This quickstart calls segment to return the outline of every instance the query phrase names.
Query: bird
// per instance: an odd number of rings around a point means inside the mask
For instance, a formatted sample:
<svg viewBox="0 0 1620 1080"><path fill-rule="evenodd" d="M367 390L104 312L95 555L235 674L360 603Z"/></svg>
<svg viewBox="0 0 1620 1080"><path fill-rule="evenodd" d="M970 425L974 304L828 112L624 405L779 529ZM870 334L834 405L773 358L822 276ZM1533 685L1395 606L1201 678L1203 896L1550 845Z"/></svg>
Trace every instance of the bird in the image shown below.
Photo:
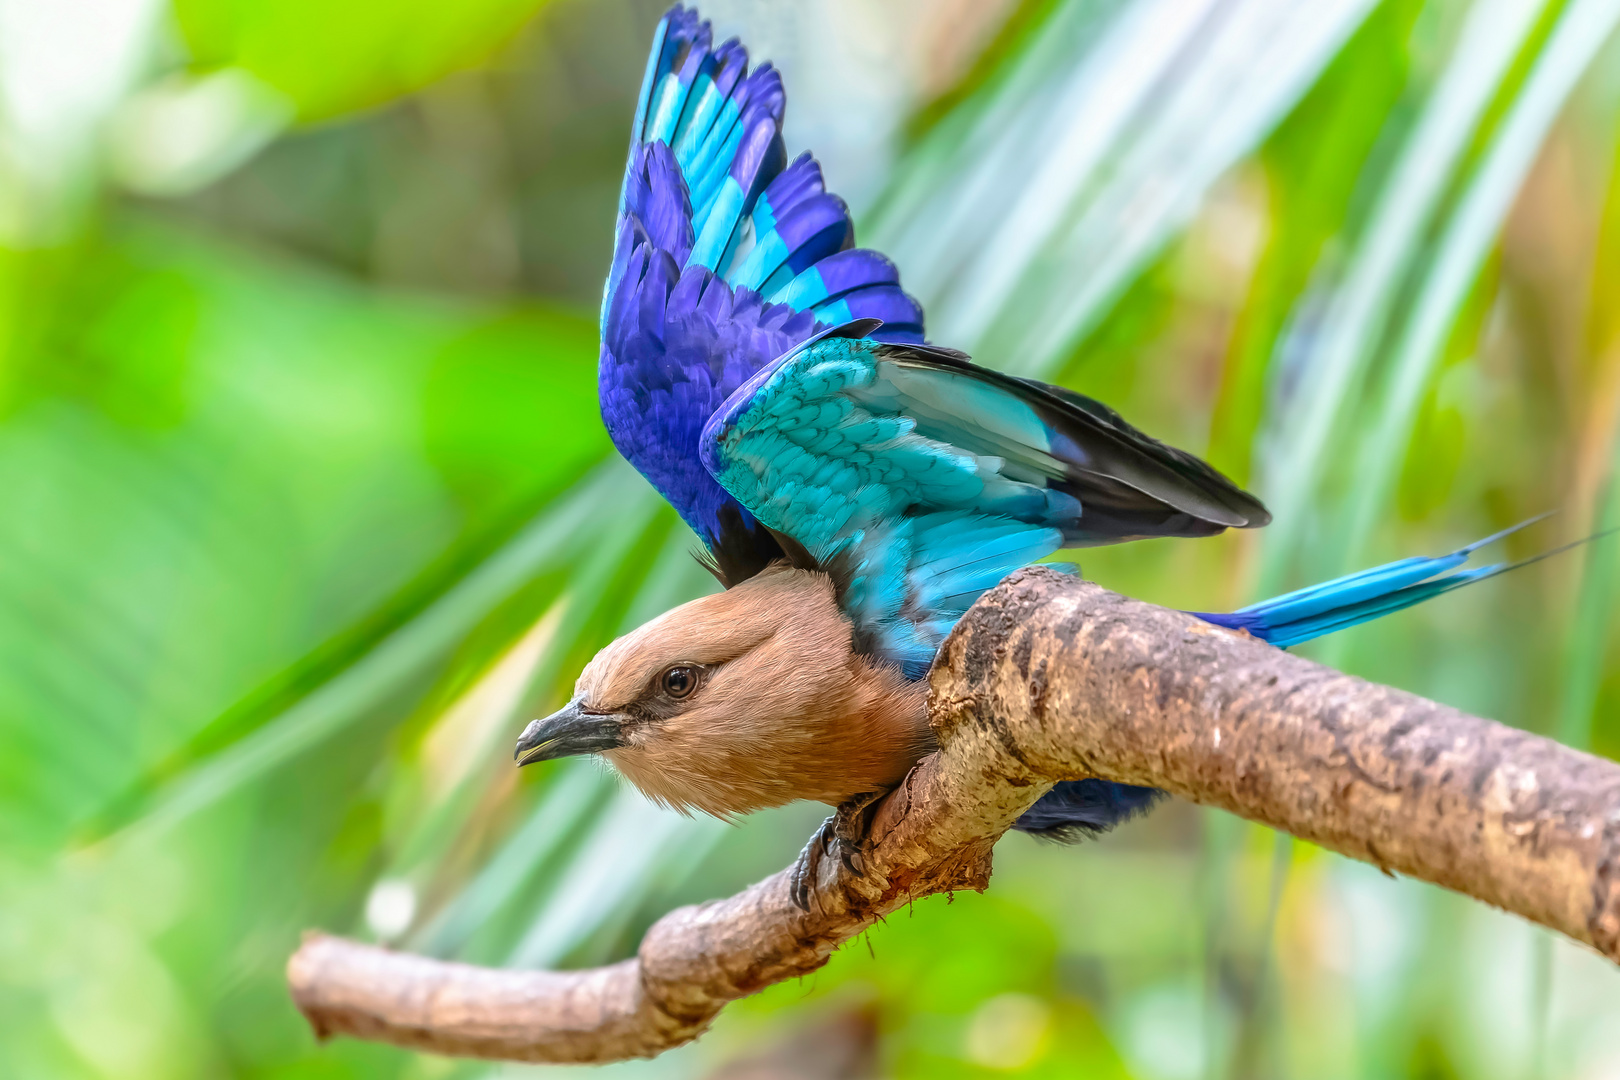
<svg viewBox="0 0 1620 1080"><path fill-rule="evenodd" d="M584 668L569 702L523 729L514 754L519 765L595 753L658 805L727 818L804 799L838 808L802 854L790 884L794 902L808 910L808 874L830 849L858 874L863 813L936 746L927 715L926 676L946 635L976 599L1014 570L1062 550L1155 537L1204 537L1269 523L1266 506L1198 457L1147 436L1105 404L1066 388L1003 373L925 339L923 311L885 255L856 245L852 217L809 152L789 161L781 132L786 96L781 74L767 62L754 66L738 38L714 44L712 26L679 3L657 25L635 113L600 321L599 395L602 418L618 451L663 495L703 543L700 559L724 588L664 613L607 645ZM1442 556L1403 559L1227 613L1194 614L1284 648L1400 609L1519 565L1462 566L1474 552L1513 528ZM1012 828L1062 841L1094 836L1146 811L1164 796L1152 788L1090 778L1056 783Z"/></svg>

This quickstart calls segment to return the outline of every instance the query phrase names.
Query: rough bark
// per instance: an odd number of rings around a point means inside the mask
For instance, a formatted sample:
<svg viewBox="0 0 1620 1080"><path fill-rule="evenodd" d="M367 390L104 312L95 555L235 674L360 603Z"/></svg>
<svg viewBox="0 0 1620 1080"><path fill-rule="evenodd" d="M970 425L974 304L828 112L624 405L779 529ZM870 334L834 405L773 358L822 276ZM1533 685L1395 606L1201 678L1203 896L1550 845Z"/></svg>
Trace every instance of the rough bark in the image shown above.
<svg viewBox="0 0 1620 1080"><path fill-rule="evenodd" d="M852 877L835 858L823 861L808 915L789 903L785 870L730 898L671 912L649 930L634 960L577 973L497 971L413 957L323 935L311 935L287 965L294 998L319 1035L348 1034L442 1053L527 1061L598 1062L653 1055L698 1036L727 1002L820 967L836 947L890 912L930 893L986 887L992 846L1012 822L1057 780L1096 776L1165 788L1192 801L1219 807L1384 868L1435 882L1541 923L1620 961L1620 765L1410 694L1358 680L1181 613L1146 605L1049 570L1031 568L1014 575L975 605L946 642L931 678L931 710L941 745L876 809L863 878Z"/></svg>

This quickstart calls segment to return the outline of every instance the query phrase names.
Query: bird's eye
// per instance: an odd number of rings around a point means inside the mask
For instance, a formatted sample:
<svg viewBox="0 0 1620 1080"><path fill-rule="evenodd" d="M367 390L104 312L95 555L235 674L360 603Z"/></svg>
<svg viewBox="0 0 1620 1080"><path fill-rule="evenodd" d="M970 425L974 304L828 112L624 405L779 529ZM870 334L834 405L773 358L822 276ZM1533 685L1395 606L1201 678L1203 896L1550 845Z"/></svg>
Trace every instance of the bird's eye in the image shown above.
<svg viewBox="0 0 1620 1080"><path fill-rule="evenodd" d="M698 684L698 673L696 668L686 665L678 665L670 668L663 673L661 680L662 689L670 697L680 699L689 696Z"/></svg>

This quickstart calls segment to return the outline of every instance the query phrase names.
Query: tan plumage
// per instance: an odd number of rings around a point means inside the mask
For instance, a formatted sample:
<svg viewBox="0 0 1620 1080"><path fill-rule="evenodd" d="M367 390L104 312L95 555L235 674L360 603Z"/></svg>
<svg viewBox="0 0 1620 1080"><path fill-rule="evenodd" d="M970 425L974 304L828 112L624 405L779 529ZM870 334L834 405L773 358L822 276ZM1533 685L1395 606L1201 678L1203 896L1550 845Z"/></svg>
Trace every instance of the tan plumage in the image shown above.
<svg viewBox="0 0 1620 1080"><path fill-rule="evenodd" d="M926 684L909 682L892 666L874 663L853 652L850 621L838 609L829 577L779 563L731 589L679 606L608 645L584 669L569 707L577 729L581 717L618 724L616 744L602 754L647 796L664 805L727 816L804 799L835 805L860 794L892 788L933 744L926 716ZM666 672L683 666L695 671L696 687L679 699L664 688ZM544 720L525 733L525 743L540 747L525 761L548 755Z"/></svg>

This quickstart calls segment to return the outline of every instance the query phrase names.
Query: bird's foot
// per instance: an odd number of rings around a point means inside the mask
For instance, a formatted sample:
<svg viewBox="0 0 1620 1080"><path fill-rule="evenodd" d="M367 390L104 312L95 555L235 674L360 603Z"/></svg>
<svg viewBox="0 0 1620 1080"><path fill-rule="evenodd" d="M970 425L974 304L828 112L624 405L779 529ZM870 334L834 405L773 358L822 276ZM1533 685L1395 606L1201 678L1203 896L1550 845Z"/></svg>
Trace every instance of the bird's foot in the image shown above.
<svg viewBox="0 0 1620 1080"><path fill-rule="evenodd" d="M819 876L821 862L827 855L836 853L844 866L855 877L864 877L866 872L864 852L870 820L870 810L886 792L871 792L859 795L839 805L835 814L827 818L802 849L790 874L789 883L790 897L795 906L809 913L811 893Z"/></svg>

